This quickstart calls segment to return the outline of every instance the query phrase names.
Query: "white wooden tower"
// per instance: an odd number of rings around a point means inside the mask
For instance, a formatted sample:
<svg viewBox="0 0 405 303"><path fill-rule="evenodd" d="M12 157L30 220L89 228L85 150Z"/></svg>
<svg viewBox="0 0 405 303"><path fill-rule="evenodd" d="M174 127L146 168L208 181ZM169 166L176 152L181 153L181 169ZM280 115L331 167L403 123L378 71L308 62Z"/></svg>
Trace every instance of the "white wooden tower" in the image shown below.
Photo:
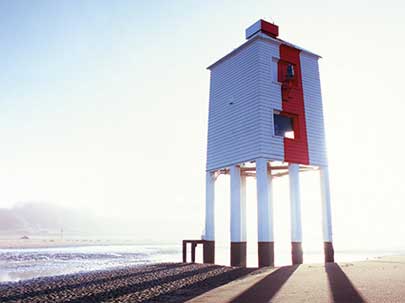
<svg viewBox="0 0 405 303"><path fill-rule="evenodd" d="M258 262L260 267L274 265L274 254L272 181L274 177L285 175L289 177L290 184L292 264L303 263L299 172L304 170L315 169L320 171L325 262L334 262L332 237L331 210L322 103L318 63L319 56L302 48L282 40L278 38L278 26L260 19L246 30L246 42L208 67L211 73L210 88L206 180L206 197L205 230L203 238L204 263L215 263L215 180L219 174L229 174L231 184L231 221L230 225L231 241L231 266L246 266L246 177L255 177L257 182L258 232Z"/></svg>

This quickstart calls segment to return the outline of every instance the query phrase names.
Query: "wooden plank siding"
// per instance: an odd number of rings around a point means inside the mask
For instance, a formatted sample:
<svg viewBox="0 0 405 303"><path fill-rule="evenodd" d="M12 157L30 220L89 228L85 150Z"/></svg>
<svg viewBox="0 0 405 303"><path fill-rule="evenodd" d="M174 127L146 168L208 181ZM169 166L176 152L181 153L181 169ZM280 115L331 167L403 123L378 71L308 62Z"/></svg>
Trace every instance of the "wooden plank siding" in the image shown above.
<svg viewBox="0 0 405 303"><path fill-rule="evenodd" d="M258 85L259 77L259 44L253 43L242 49L236 54L219 63L211 68L210 94L208 130L207 170L227 167L233 164L244 162L255 159L260 152L260 147L257 140L258 139L257 132L260 127L260 123L258 119L260 107L259 98L259 89Z"/></svg>
<svg viewBox="0 0 405 303"><path fill-rule="evenodd" d="M279 43L268 40L259 40L258 43L260 47L260 57L259 64L260 80L259 84L260 100L260 111L259 115L260 123L260 128L258 131L260 139L261 154L257 156L272 160L284 161L284 141L282 137L276 136L274 134L274 129L273 118L274 110L282 111L281 85L273 77L273 73L272 68L277 67L272 65L273 59L279 60L280 55L279 50Z"/></svg>
<svg viewBox="0 0 405 303"><path fill-rule="evenodd" d="M320 81L318 61L318 57L302 52L301 51L300 55L304 100L306 121L309 161L311 165L327 165L326 147L325 140L324 122L322 101Z"/></svg>

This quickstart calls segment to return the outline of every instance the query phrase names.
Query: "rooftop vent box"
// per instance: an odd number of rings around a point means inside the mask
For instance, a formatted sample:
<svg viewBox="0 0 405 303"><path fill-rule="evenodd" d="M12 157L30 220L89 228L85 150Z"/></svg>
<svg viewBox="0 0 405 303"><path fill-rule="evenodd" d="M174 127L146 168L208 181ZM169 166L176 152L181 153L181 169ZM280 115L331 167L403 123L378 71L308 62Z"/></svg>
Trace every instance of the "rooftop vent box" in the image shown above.
<svg viewBox="0 0 405 303"><path fill-rule="evenodd" d="M275 38L278 36L279 32L278 26L274 24L267 22L263 20L260 20L255 23L246 29L245 33L246 39L249 39L259 31L266 34L271 37Z"/></svg>

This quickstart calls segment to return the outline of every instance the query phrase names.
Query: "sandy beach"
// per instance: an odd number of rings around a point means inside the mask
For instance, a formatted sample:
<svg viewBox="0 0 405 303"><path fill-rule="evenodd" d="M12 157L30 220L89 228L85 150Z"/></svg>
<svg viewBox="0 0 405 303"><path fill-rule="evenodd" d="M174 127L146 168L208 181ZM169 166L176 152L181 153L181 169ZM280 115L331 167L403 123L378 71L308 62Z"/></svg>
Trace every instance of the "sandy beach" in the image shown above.
<svg viewBox="0 0 405 303"><path fill-rule="evenodd" d="M355 303L366 302L385 303L405 302L405 256L396 256L394 257L383 257L375 260L343 263L313 264L306 264L298 266L287 266L266 270L255 275L247 276L243 279L235 281L206 293L188 302L192 303L228 302L233 303L252 302L259 303L272 302L276 303L283 302L306 302Z"/></svg>
<svg viewBox="0 0 405 303"><path fill-rule="evenodd" d="M299 266L289 266L261 269L228 267L214 265L171 263L158 264L53 277L48 277L18 282L0 284L0 302L188 302L192 303L223 302L253 302L257 303L276 302L404 302L405 294L405 256L396 257L385 257L374 260L348 263L306 264Z"/></svg>
<svg viewBox="0 0 405 303"><path fill-rule="evenodd" d="M251 269L224 267L224 266L193 264L170 263L168 264L157 264L94 272L63 276L41 278L19 282L0 284L0 302L132 302L184 302L196 296L246 275L255 270Z"/></svg>

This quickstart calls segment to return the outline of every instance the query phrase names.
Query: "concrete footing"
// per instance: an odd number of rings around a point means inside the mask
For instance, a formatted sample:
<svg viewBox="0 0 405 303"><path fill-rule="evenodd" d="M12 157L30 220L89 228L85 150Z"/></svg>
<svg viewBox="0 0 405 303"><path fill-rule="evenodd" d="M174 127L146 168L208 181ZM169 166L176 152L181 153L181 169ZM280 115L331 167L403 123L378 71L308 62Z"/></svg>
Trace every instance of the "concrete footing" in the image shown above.
<svg viewBox="0 0 405 303"><path fill-rule="evenodd" d="M247 249L246 242L231 242L231 266L247 267L246 266L246 253Z"/></svg>
<svg viewBox="0 0 405 303"><path fill-rule="evenodd" d="M334 261L334 252L333 243L331 242L324 242L324 249L325 263L333 263Z"/></svg>
<svg viewBox="0 0 405 303"><path fill-rule="evenodd" d="M263 267L274 266L274 242L258 242L258 265L259 267Z"/></svg>
<svg viewBox="0 0 405 303"><path fill-rule="evenodd" d="M302 246L301 242L291 242L292 254L292 263L293 265L298 264L302 264L303 262L303 255Z"/></svg>
<svg viewBox="0 0 405 303"><path fill-rule="evenodd" d="M214 264L215 262L215 241L212 241L204 240L203 245L203 263L207 263Z"/></svg>

